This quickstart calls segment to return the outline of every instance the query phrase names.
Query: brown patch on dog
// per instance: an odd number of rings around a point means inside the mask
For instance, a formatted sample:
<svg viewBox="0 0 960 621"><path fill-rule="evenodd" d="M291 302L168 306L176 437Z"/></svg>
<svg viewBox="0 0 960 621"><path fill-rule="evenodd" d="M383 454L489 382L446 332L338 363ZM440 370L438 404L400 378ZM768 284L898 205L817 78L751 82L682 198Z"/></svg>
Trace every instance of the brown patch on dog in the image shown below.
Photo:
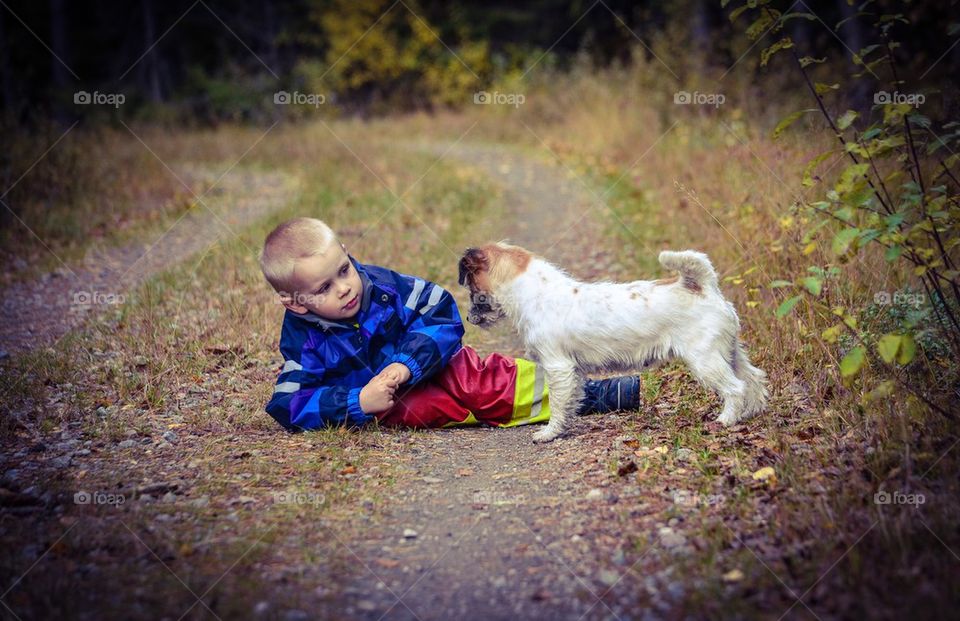
<svg viewBox="0 0 960 621"><path fill-rule="evenodd" d="M669 285L678 282L680 278L679 275L673 275L675 276L660 279L653 281L653 285Z"/></svg>
<svg viewBox="0 0 960 621"><path fill-rule="evenodd" d="M635 292L632 292L630 296L631 299L637 299L639 296L639 294Z"/></svg>
<svg viewBox="0 0 960 621"><path fill-rule="evenodd" d="M573 294L575 295L579 293L579 289L578 288L574 288L573 290Z"/></svg>
<svg viewBox="0 0 960 621"><path fill-rule="evenodd" d="M533 255L524 249L519 247L500 243L483 245L479 248L471 248L466 251L460 262L460 284L468 286L471 292L491 292L514 279L526 270Z"/></svg>

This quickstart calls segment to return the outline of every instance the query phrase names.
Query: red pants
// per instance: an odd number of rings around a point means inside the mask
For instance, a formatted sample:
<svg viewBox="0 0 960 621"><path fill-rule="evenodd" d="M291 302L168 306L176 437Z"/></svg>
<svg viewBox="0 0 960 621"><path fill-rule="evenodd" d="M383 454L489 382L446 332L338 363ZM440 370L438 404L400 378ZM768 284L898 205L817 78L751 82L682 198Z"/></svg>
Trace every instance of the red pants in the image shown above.
<svg viewBox="0 0 960 621"><path fill-rule="evenodd" d="M389 425L423 428L476 424L480 423L497 426L512 426L549 420L548 393L542 370L531 362L494 353L483 359L471 347L463 347L437 375L406 390L402 386L397 393L398 400L391 409L376 415L380 422Z"/></svg>

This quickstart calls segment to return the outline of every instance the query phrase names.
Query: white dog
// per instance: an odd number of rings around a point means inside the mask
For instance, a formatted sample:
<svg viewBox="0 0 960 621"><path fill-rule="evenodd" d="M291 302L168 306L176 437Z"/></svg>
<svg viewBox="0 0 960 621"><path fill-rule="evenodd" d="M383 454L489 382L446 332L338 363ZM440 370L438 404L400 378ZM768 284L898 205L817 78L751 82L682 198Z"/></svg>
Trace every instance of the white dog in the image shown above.
<svg viewBox="0 0 960 621"><path fill-rule="evenodd" d="M460 284L470 288L472 303L467 320L484 328L507 316L515 325L531 358L545 369L551 407L550 424L533 434L536 442L549 442L561 434L582 398L586 374L634 371L674 357L683 360L700 382L719 393L725 403L717 420L729 426L763 411L767 399L766 374L751 364L739 339L739 320L733 305L722 296L714 269L705 253L662 251L658 258L663 267L678 272L676 277L652 281L582 283L531 252L501 242L467 250L460 262Z"/></svg>

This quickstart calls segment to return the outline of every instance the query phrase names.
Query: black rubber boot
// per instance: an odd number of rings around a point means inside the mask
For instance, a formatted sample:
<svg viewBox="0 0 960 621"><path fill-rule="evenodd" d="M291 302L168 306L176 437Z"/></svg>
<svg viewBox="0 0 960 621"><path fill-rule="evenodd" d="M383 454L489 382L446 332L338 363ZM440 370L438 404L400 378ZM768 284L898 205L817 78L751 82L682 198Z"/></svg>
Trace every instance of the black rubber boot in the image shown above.
<svg viewBox="0 0 960 621"><path fill-rule="evenodd" d="M639 376L625 376L601 380L588 380L585 385L585 396L578 411L578 415L598 413L605 413L622 410L638 410L641 404L640 389L641 382Z"/></svg>

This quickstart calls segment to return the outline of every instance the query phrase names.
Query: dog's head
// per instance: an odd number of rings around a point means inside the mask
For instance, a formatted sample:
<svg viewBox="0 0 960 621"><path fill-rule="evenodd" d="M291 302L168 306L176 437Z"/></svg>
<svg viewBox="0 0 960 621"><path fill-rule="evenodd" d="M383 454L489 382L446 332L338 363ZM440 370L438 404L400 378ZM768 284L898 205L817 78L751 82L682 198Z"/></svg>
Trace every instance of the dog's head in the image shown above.
<svg viewBox="0 0 960 621"><path fill-rule="evenodd" d="M521 248L501 242L467 249L459 263L459 284L468 288L471 295L471 304L467 319L470 323L482 327L489 327L507 315L495 296L503 294L505 285L524 272L532 256L529 252Z"/></svg>

